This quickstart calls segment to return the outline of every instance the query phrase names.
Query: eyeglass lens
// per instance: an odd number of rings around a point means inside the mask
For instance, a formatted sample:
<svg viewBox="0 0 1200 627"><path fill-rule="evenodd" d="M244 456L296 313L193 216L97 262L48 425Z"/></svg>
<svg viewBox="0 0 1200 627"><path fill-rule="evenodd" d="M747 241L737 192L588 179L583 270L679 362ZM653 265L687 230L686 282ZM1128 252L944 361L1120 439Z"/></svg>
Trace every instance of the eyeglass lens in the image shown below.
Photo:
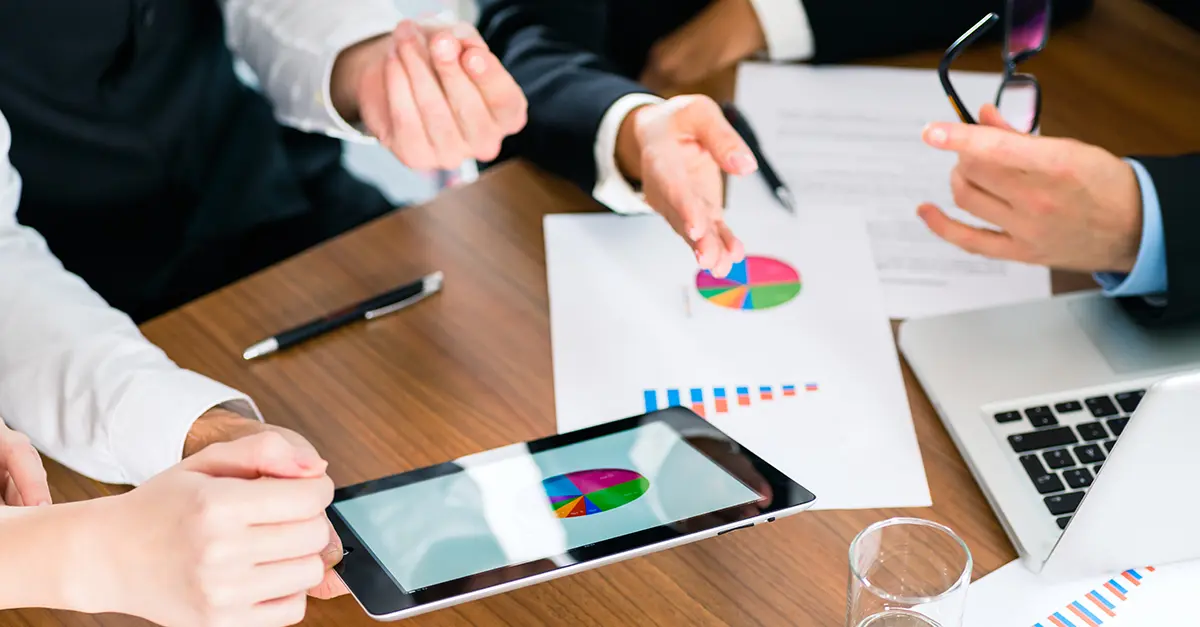
<svg viewBox="0 0 1200 627"><path fill-rule="evenodd" d="M1028 133L1034 131L1035 118L1038 107L1038 93L1036 85L1032 82L1020 81L1010 81L1003 86L997 98L997 106L1001 116L1014 129L1022 133Z"/></svg>
<svg viewBox="0 0 1200 627"><path fill-rule="evenodd" d="M1049 30L1049 0L1010 0L1010 27L1008 37L1007 53L1010 59L1028 51L1037 50L1045 44Z"/></svg>

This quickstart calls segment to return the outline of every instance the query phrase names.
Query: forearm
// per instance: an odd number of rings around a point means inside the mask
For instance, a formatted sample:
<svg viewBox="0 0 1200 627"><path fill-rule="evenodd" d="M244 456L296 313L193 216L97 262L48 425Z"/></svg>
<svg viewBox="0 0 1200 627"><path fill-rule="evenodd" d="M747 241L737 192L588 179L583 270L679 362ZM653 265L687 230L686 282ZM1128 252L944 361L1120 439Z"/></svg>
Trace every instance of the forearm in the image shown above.
<svg viewBox="0 0 1200 627"><path fill-rule="evenodd" d="M40 507L0 508L0 587L0 610L19 608L44 608L86 612L119 611L118 603L105 587L119 556L102 554L109 547L99 540L97 529L102 510L109 508L116 496L84 502Z"/></svg>
<svg viewBox="0 0 1200 627"><path fill-rule="evenodd" d="M357 104L345 97L354 85L344 84L334 85L335 66L346 62L341 55L360 43L375 39L392 31L403 17L393 0L356 0L352 2L332 2L325 0L220 0L227 25L227 40L229 47L255 71L263 90L274 105L276 117L283 123L305 131L323 133L348 139L361 139L365 137L353 126L357 121Z"/></svg>

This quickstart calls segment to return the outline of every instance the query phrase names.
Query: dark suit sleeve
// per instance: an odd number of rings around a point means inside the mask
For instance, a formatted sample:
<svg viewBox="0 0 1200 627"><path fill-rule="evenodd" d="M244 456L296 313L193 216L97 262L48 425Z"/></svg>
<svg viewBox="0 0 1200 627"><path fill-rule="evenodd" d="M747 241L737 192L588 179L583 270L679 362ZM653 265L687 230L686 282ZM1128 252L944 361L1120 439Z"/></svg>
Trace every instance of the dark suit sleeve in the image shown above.
<svg viewBox="0 0 1200 627"><path fill-rule="evenodd" d="M927 49L946 49L967 30L990 12L1004 15L1007 2L1002 0L803 0L814 37L814 63L839 63L858 59L898 54ZM1058 0L1053 2L1052 21L1057 26L1078 19L1091 9L1094 0ZM1003 36L1003 28L997 27L989 34L994 40Z"/></svg>
<svg viewBox="0 0 1200 627"><path fill-rule="evenodd" d="M488 44L524 91L529 102L529 122L524 131L505 140L500 159L520 155L549 171L565 177L590 193L596 182L596 167L593 151L600 124L607 110L618 100L628 94L650 92L635 81L621 76L603 54L607 14L605 3L597 0L480 0L480 30Z"/></svg>
<svg viewBox="0 0 1200 627"><path fill-rule="evenodd" d="M1161 209L1167 268L1167 305L1162 307L1152 306L1140 298L1123 299L1123 304L1141 322L1148 325L1164 325L1200 321L1200 224L1200 154L1180 157L1136 157L1150 173L1159 197Z"/></svg>

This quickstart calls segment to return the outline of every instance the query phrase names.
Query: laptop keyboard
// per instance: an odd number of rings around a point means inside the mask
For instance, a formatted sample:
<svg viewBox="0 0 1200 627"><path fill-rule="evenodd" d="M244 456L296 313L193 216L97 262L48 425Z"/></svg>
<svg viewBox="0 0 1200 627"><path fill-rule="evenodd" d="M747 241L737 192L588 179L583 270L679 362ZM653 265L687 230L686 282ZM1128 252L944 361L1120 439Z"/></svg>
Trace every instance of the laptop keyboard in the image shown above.
<svg viewBox="0 0 1200 627"><path fill-rule="evenodd" d="M1064 529L1111 452L1144 394L1145 390L1130 390L1111 394L1106 394L996 411L993 416L996 423L1004 427L1008 443L1035 489L1041 495L1049 516L1054 517L1060 529Z"/></svg>

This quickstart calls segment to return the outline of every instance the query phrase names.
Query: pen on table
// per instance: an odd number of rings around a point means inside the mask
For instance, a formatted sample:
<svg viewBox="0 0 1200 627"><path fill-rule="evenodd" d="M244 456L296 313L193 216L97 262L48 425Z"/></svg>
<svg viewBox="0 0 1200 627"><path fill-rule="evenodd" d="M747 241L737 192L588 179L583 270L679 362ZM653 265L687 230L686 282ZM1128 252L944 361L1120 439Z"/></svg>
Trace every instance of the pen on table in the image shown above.
<svg viewBox="0 0 1200 627"><path fill-rule="evenodd" d="M416 281L349 307L327 315L295 328L283 332L261 341L246 349L243 354L244 360L251 360L277 352L355 322L363 320L372 320L404 309L439 291L445 277L439 270Z"/></svg>
<svg viewBox="0 0 1200 627"><path fill-rule="evenodd" d="M757 138L749 123L733 103L726 103L721 106L726 118L747 144L758 163L760 173L767 183L776 199L788 210L794 213L795 209L793 196L790 191L773 169L763 153Z"/></svg>

